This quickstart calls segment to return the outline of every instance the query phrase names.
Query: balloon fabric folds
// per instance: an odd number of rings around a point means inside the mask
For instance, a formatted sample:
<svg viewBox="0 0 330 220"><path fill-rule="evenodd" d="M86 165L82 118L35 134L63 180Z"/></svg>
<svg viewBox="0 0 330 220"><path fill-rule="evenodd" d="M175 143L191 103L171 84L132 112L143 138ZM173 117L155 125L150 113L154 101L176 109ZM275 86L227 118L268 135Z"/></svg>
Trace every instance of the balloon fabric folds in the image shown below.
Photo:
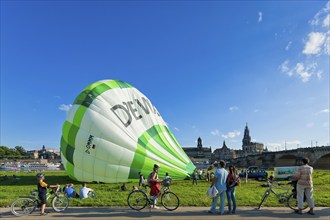
<svg viewBox="0 0 330 220"><path fill-rule="evenodd" d="M129 84L119 80L103 80L94 83L86 87L77 97L68 113L62 129L61 146L61 156L63 165L70 178L84 182L92 182L92 181L109 183L124 182L139 179L139 171L146 177L153 169L154 164L160 164L159 175L161 179L167 171L173 179L183 179L192 173L195 167L167 126L157 110L151 103L147 97Z"/></svg>

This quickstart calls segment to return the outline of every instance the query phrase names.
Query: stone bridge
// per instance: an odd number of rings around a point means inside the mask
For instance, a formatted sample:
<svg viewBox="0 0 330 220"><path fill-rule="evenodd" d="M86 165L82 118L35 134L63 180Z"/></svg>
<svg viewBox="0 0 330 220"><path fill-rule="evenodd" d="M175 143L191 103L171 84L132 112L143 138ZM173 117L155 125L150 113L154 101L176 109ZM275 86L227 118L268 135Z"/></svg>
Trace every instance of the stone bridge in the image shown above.
<svg viewBox="0 0 330 220"><path fill-rule="evenodd" d="M310 159L310 165L317 169L325 169L330 170L330 146L323 146L321 147L300 148L293 150L289 150L273 152L263 152L262 154L254 155L250 155L245 157L238 158L232 162L238 167L245 167L254 165L266 168L269 168L285 166L293 166L298 165L297 163L301 158L306 157Z"/></svg>

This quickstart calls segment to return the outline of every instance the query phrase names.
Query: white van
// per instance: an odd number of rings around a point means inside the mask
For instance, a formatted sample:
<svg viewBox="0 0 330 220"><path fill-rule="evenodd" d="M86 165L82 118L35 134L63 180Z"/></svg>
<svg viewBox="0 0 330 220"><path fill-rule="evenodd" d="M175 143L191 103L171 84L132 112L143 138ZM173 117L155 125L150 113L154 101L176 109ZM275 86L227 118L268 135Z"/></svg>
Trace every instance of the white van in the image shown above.
<svg viewBox="0 0 330 220"><path fill-rule="evenodd" d="M293 176L294 176L296 172L299 167L300 166L292 166L288 167L275 167L274 170L274 178L277 179L287 179L287 180Z"/></svg>

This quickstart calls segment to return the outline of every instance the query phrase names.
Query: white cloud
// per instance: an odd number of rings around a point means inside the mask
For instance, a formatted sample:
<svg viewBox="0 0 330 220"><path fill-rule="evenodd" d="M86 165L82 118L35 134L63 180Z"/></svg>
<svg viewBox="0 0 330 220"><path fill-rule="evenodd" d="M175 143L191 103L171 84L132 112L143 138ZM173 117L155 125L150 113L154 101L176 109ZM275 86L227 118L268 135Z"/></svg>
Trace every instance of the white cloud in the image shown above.
<svg viewBox="0 0 330 220"><path fill-rule="evenodd" d="M174 126L174 130L179 131L180 131L179 128L175 127Z"/></svg>
<svg viewBox="0 0 330 220"><path fill-rule="evenodd" d="M320 80L322 78L323 70L319 70L317 60L315 56L330 55L330 30L329 32L330 16L329 14L330 10L330 1L328 1L325 7L320 10L309 23L313 26L313 31L308 34L308 38L305 43L302 53L306 55L306 61L299 61L292 67L289 66L289 61L287 60L282 63L279 67L281 72L285 73L289 76L295 76L300 78L304 82L308 82L312 77L316 77ZM284 49L289 50L291 45L291 41ZM325 27L328 30L323 31Z"/></svg>
<svg viewBox="0 0 330 220"><path fill-rule="evenodd" d="M287 52L290 48L292 44L292 41L291 41L289 43L288 41L287 47L286 45L285 49Z"/></svg>
<svg viewBox="0 0 330 220"><path fill-rule="evenodd" d="M297 63L295 69L296 72L303 82L305 82L309 81L310 78L312 74L308 72L306 67L305 67L303 63Z"/></svg>
<svg viewBox="0 0 330 220"><path fill-rule="evenodd" d="M259 112L259 109L254 109L253 113L254 112L255 113Z"/></svg>
<svg viewBox="0 0 330 220"><path fill-rule="evenodd" d="M326 55L330 55L330 31L328 31L326 35L326 38L324 44L324 54Z"/></svg>
<svg viewBox="0 0 330 220"><path fill-rule="evenodd" d="M295 65L295 67L291 68L289 66L289 62L290 61L286 60L279 66L279 70L280 68L281 72L286 73L289 77L294 76L295 76L299 77L302 81L303 82L307 82L309 81L311 77L315 75L318 79L320 79L322 75L322 71L321 70L317 70L317 63L303 64L305 63L300 62Z"/></svg>
<svg viewBox="0 0 330 220"><path fill-rule="evenodd" d="M305 47L303 51L303 53L308 55L313 54L319 55L320 54L322 50L321 50L324 43L326 39L326 35L324 33L318 32L311 32L309 35L309 39L305 45Z"/></svg>
<svg viewBox="0 0 330 220"><path fill-rule="evenodd" d="M215 131L211 131L211 134L214 136L220 136L221 133L220 132L218 129L213 130Z"/></svg>
<svg viewBox="0 0 330 220"><path fill-rule="evenodd" d="M230 138L234 138L240 135L240 132L236 130L235 131L229 132L226 134L221 135L222 137L226 139Z"/></svg>
<svg viewBox="0 0 330 220"><path fill-rule="evenodd" d="M71 109L72 105L73 104L65 105L67 104L62 104L59 106L59 110L67 112Z"/></svg>
<svg viewBox="0 0 330 220"><path fill-rule="evenodd" d="M259 23L263 20L263 16L262 18L263 14L262 12L258 12L258 23Z"/></svg>
<svg viewBox="0 0 330 220"><path fill-rule="evenodd" d="M285 61L281 64L279 68L280 68L281 72L288 74L290 76L294 75L292 74L294 73L290 70L289 65L289 61L287 60Z"/></svg>
<svg viewBox="0 0 330 220"><path fill-rule="evenodd" d="M309 23L314 26L318 26L321 20L323 20L323 24L324 22L327 18L329 14L330 10L330 1L328 1L325 6L325 7L320 10Z"/></svg>
<svg viewBox="0 0 330 220"><path fill-rule="evenodd" d="M328 107L328 109L324 109L316 113L316 115L318 115L324 113L329 113L330 112L329 109Z"/></svg>
<svg viewBox="0 0 330 220"><path fill-rule="evenodd" d="M239 109L237 106L232 106L230 107L229 108L230 111L235 111Z"/></svg>
<svg viewBox="0 0 330 220"><path fill-rule="evenodd" d="M330 24L330 16L328 13L327 17L323 20L323 22L322 26L328 28L329 28Z"/></svg>

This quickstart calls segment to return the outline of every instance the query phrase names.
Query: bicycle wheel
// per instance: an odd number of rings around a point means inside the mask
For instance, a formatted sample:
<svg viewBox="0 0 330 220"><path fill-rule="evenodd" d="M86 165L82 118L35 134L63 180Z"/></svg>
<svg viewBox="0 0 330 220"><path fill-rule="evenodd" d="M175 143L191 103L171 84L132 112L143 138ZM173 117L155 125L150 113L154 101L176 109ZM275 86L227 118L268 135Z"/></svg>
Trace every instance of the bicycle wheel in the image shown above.
<svg viewBox="0 0 330 220"><path fill-rule="evenodd" d="M296 198L296 194L295 192L293 193L288 197L287 204L291 209L295 210L299 210L298 206L298 202ZM307 208L308 207L308 203L307 203L306 199L304 199L303 206L303 210Z"/></svg>
<svg viewBox="0 0 330 220"><path fill-rule="evenodd" d="M11 207L11 211L13 215L17 216L21 216L31 214L36 208L36 204L33 199L27 198L19 198L12 203Z"/></svg>
<svg viewBox="0 0 330 220"><path fill-rule="evenodd" d="M268 197L270 193L269 191L266 191L264 194L262 199L258 207L259 210L260 208L264 202L265 202Z"/></svg>
<svg viewBox="0 0 330 220"><path fill-rule="evenodd" d="M131 192L130 193L128 196L127 201L130 208L134 210L140 210L146 207L148 203L148 199L146 193L140 190L136 190Z"/></svg>
<svg viewBox="0 0 330 220"><path fill-rule="evenodd" d="M176 210L179 206L179 199L176 194L175 194L172 192L166 192L162 194L161 198L161 202L162 204L167 210L172 211Z"/></svg>
<svg viewBox="0 0 330 220"><path fill-rule="evenodd" d="M52 200L52 207L54 211L58 212L62 212L66 210L68 208L69 204L69 200L66 196L62 195L57 195L59 196L55 196Z"/></svg>

